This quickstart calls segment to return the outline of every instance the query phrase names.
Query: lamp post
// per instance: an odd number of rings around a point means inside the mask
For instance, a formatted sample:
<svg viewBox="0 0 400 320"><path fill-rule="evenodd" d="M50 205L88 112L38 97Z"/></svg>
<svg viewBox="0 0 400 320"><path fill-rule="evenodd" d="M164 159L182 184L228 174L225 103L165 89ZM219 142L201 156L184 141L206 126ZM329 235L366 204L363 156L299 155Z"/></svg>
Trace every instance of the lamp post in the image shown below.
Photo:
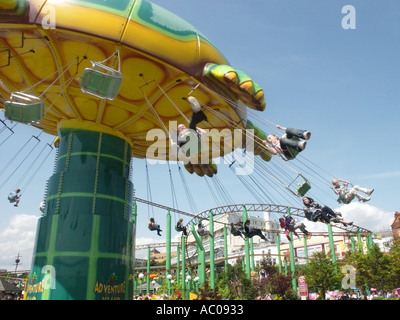
<svg viewBox="0 0 400 320"><path fill-rule="evenodd" d="M196 295L198 292L198 284L199 278L197 275L194 279L196 291Z"/></svg>
<svg viewBox="0 0 400 320"><path fill-rule="evenodd" d="M186 281L188 284L188 288L187 293L188 291L187 298L189 300L190 300L190 296L191 284L191 276L189 275L186 276Z"/></svg>
<svg viewBox="0 0 400 320"><path fill-rule="evenodd" d="M168 283L168 297L170 296L171 292L171 287L170 285L172 281L171 278L172 280L172 275L170 274L167 275Z"/></svg>
<svg viewBox="0 0 400 320"><path fill-rule="evenodd" d="M153 286L153 295L155 292L155 285L156 281L154 280L151 282Z"/></svg>
<svg viewBox="0 0 400 320"><path fill-rule="evenodd" d="M174 280L173 278L170 282L173 288Z"/></svg>
<svg viewBox="0 0 400 320"><path fill-rule="evenodd" d="M139 277L139 281L140 295L142 292L142 281L144 277L144 275L145 274L141 273L137 276Z"/></svg>

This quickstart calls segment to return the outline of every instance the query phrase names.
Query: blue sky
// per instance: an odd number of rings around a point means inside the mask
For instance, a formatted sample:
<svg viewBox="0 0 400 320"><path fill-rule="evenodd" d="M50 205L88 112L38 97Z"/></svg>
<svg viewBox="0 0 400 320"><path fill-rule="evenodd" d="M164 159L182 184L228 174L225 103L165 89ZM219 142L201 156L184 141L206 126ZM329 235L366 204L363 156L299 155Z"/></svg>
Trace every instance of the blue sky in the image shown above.
<svg viewBox="0 0 400 320"><path fill-rule="evenodd" d="M348 0L344 1L296 0L252 0L248 1L226 0L157 0L152 1L175 13L189 22L212 41L227 58L232 66L247 73L264 89L267 105L264 112L250 111L248 117L267 131L277 124L311 130L312 135L299 161L280 162L275 159L266 165L292 175L300 169L312 183L311 195L319 201L344 213L347 220L374 231L390 228L394 211L400 211L400 178L398 126L400 116L399 63L400 49L400 2L396 0ZM234 203L252 203L257 202L251 192L226 165L220 164L217 180L190 175L183 169L183 180L175 164L146 165L143 160L133 159L133 179L137 197L193 213L199 212L228 203L232 199ZM33 153L18 169L18 173L8 178L10 170L0 176L0 268L11 268L16 255L22 254L20 270L30 267L37 220L40 216L39 204L43 197L46 180L52 175L55 151L29 185L22 198L20 207L16 208L9 204L6 197L34 157ZM347 179L353 183L375 189L370 202L362 204L356 202L346 206L339 206L329 184L331 177ZM17 152L32 136L41 133L32 127L16 125L14 135L4 142L7 130L0 133L0 149L1 169L12 158L14 166L23 160L23 156L16 156ZM139 204L139 214L137 243L160 242L162 238L144 228L149 217L154 215L161 225L165 225L165 211ZM260 182L268 195L263 201L301 207L301 200L282 189L283 195L275 194L273 189L281 189L280 181L285 173L274 173L270 183ZM342 20L347 15L341 12L345 4L355 7L356 29L342 28ZM216 200L218 194L215 190L222 183L229 196ZM37 151L54 138L43 134ZM195 201L188 201L188 193ZM179 216L173 215L174 224ZM172 199L176 193L177 203Z"/></svg>

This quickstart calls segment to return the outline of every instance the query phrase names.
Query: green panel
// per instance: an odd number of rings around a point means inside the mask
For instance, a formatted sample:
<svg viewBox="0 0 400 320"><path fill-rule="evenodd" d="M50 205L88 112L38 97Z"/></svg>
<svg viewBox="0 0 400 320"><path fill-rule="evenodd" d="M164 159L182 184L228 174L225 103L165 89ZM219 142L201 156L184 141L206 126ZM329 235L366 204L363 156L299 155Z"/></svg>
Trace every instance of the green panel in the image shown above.
<svg viewBox="0 0 400 320"><path fill-rule="evenodd" d="M58 172L62 171L63 170L59 168L65 168L67 160L67 158L65 157L61 157L60 159L60 156L57 160L55 171ZM60 150L59 153L60 155Z"/></svg>
<svg viewBox="0 0 400 320"><path fill-rule="evenodd" d="M54 258L54 265L56 272L56 290L50 290L52 300L87 300L87 287L89 271L89 259L86 257L79 257L64 255L59 255Z"/></svg>
<svg viewBox="0 0 400 320"><path fill-rule="evenodd" d="M124 216L125 209L125 205L123 201L119 202L115 201L112 201L108 199L100 198L96 198L95 214L104 216L115 215L122 217Z"/></svg>
<svg viewBox="0 0 400 320"><path fill-rule="evenodd" d="M8 101L4 103L5 115L8 119L19 122L27 123L39 121L43 118L44 114L44 102L39 102L32 104L27 104L27 105Z"/></svg>
<svg viewBox="0 0 400 320"><path fill-rule="evenodd" d="M76 133L73 136L71 152L73 153L88 152L97 153L98 151L99 133L90 131L86 131L82 132ZM62 131L62 135L64 135L64 131ZM67 129L66 133L69 131Z"/></svg>
<svg viewBox="0 0 400 320"><path fill-rule="evenodd" d="M109 216L105 217L103 216L100 221L99 232L102 236L100 240L99 238L98 248L100 252L127 252L127 244L126 239L128 238L128 234L127 221L117 217L113 217Z"/></svg>
<svg viewBox="0 0 400 320"><path fill-rule="evenodd" d="M87 171L91 171L96 169L97 161L97 157L96 153L74 153L76 154L71 154L69 161L69 167L75 168L79 168L85 166L85 170Z"/></svg>
<svg viewBox="0 0 400 320"><path fill-rule="evenodd" d="M89 196L87 197L77 197L72 195L68 197L64 196L60 197L58 213L61 215L67 215L73 213L78 213L84 215L84 214L89 215L93 214L92 213L93 202L93 198Z"/></svg>
<svg viewBox="0 0 400 320"><path fill-rule="evenodd" d="M49 242L51 233L52 221L52 216L45 216L47 217L42 217L38 220L38 224L37 228L36 237L35 251L38 252L45 252L48 250L49 246Z"/></svg>
<svg viewBox="0 0 400 320"><path fill-rule="evenodd" d="M119 159L117 159L105 156L103 153L100 158L99 165L99 170L105 171L107 173L111 173L113 174L122 176L126 170L124 170L124 164L123 160Z"/></svg>
<svg viewBox="0 0 400 320"><path fill-rule="evenodd" d="M109 136L103 135L102 138L103 143L102 146L101 152L104 154L116 155L120 155L120 158L126 160L129 164L130 159L130 154L128 152L125 156L125 157L129 157L129 158L124 159L125 148L125 146L126 142L117 137L113 136Z"/></svg>
<svg viewBox="0 0 400 320"><path fill-rule="evenodd" d="M73 214L64 215L60 215L58 222L57 234L55 247L56 251L89 251L91 247L93 219L91 215L84 214L78 211L73 211L72 210Z"/></svg>
<svg viewBox="0 0 400 320"><path fill-rule="evenodd" d="M90 168L84 169L87 167L76 170L70 170L65 173L63 178L62 191L64 193L76 192L83 193L88 193L93 194L95 188L94 185L96 172Z"/></svg>
<svg viewBox="0 0 400 320"><path fill-rule="evenodd" d="M106 194L122 199L120 200L124 200L126 196L126 191L127 179L119 176L108 174L104 174L104 175L98 178L97 194Z"/></svg>
<svg viewBox="0 0 400 320"><path fill-rule="evenodd" d="M63 134L61 135L59 135L60 143L59 141L58 153L59 155L57 160L58 163L62 159L65 161L65 159L64 155L66 155L68 151L69 145L69 140L72 139L73 139L74 134L73 136L72 132L65 130L63 130ZM63 170L64 166L60 166L59 164L56 164L61 167L60 168L56 170L59 171Z"/></svg>
<svg viewBox="0 0 400 320"><path fill-rule="evenodd" d="M58 187L60 182L61 176L61 174L59 173L55 173L49 178L48 183L48 189L47 196L57 195L58 193Z"/></svg>
<svg viewBox="0 0 400 320"><path fill-rule="evenodd" d="M133 282L127 280L124 275L128 274L127 265L124 261L120 259L104 258L98 258L97 264L98 276L94 292L96 300L115 300L132 299L132 291L130 283Z"/></svg>

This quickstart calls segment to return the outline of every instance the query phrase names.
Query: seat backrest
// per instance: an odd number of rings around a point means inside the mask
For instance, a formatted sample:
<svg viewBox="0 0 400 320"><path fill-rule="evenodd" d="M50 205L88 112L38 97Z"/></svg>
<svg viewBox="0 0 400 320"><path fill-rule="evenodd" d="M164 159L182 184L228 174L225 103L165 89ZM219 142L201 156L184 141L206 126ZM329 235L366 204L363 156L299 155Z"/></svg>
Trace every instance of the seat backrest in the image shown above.
<svg viewBox="0 0 400 320"><path fill-rule="evenodd" d="M82 92L87 93L102 99L114 100L118 94L120 87L122 83L123 76L121 73L107 67L103 66L106 69L102 71L98 68L88 68L84 69L81 79L80 84Z"/></svg>
<svg viewBox="0 0 400 320"><path fill-rule="evenodd" d="M24 123L28 123L40 121L44 116L45 113L44 108L44 102L39 98L35 96L29 95L22 92L15 92L11 94L10 100L4 103L5 115L8 120Z"/></svg>

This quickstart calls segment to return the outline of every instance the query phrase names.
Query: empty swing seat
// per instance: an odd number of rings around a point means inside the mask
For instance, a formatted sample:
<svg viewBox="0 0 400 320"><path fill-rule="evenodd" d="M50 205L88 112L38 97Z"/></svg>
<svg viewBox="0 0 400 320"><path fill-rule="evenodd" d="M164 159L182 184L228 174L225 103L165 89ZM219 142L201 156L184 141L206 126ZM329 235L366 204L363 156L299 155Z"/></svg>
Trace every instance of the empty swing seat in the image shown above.
<svg viewBox="0 0 400 320"><path fill-rule="evenodd" d="M122 82L123 76L121 72L110 67L106 66L99 62L95 62L91 61L93 67L84 69L81 80L80 84L82 92L90 94L102 99L106 99L111 100L115 99L119 91Z"/></svg>
<svg viewBox="0 0 400 320"><path fill-rule="evenodd" d="M44 102L38 97L21 92L15 92L11 94L10 100L4 103L5 116L8 120L24 123L28 123L40 121L44 116Z"/></svg>
<svg viewBox="0 0 400 320"><path fill-rule="evenodd" d="M290 191L297 196L304 196L311 188L311 186L309 182L304 176L299 173L296 177L296 178L292 180L292 181L287 187L289 191ZM297 184L297 188L292 190L291 185L295 183L296 182L298 178L302 179L303 181Z"/></svg>
<svg viewBox="0 0 400 320"><path fill-rule="evenodd" d="M298 185L298 188L296 189L296 193L301 196L304 196L311 188L311 187L308 181L306 181Z"/></svg>

